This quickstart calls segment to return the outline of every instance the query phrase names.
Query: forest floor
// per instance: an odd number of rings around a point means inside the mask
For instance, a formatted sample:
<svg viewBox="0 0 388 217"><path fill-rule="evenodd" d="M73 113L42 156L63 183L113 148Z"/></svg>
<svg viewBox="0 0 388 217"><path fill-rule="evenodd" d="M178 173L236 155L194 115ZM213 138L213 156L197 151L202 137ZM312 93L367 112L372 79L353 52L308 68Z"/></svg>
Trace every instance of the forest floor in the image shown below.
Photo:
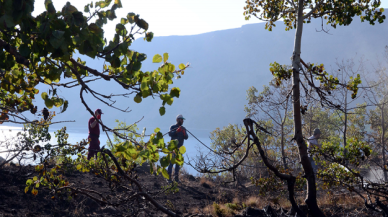
<svg viewBox="0 0 388 217"><path fill-rule="evenodd" d="M204 178L195 177L185 173L181 178L181 182L178 186L179 191L175 193L160 194L155 197L157 201L182 216L282 216L289 216L290 205L285 196L281 196L275 192L268 196L259 196L258 187L253 185L248 181L241 187L218 185ZM101 206L93 200L80 195L72 199L65 198L61 199L57 198L53 199L51 190L39 188L37 196L23 192L26 185L26 180L36 175L33 166L25 166L20 172L14 173L19 170L19 166L8 166L0 170L0 217L7 216L129 216L124 207ZM327 216L380 216L382 215L364 208L362 200L355 196L338 191L334 194L328 195L321 192L317 202ZM82 173L77 171L67 176L69 182L88 189L94 189L108 195L110 190L105 180L90 173ZM150 193L159 191L168 184L162 176L150 175L147 165L135 168L140 182ZM167 216L150 205L147 211L139 214L139 216ZM303 192L298 192L297 200L301 205L304 198ZM307 214L306 206L300 206Z"/></svg>

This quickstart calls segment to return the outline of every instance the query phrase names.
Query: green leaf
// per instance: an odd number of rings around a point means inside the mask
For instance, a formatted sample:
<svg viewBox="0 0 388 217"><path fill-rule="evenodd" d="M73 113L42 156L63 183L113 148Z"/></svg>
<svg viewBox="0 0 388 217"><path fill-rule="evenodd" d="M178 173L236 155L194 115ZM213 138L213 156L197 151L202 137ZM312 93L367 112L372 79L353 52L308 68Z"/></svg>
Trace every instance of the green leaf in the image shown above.
<svg viewBox="0 0 388 217"><path fill-rule="evenodd" d="M152 173L154 172L153 167L155 165L151 164L150 169L150 174L154 174Z"/></svg>
<svg viewBox="0 0 388 217"><path fill-rule="evenodd" d="M98 2L95 3L96 8L97 6L101 8L104 8L109 6L110 2L109 0L109 2L103 1L100 1Z"/></svg>
<svg viewBox="0 0 388 217"><path fill-rule="evenodd" d="M167 62L168 58L169 58L168 53L164 53L163 56L163 61L166 62Z"/></svg>
<svg viewBox="0 0 388 217"><path fill-rule="evenodd" d="M169 179L169 176L167 170L164 168L162 168L162 174L164 178Z"/></svg>
<svg viewBox="0 0 388 217"><path fill-rule="evenodd" d="M48 99L48 94L45 92L44 91L41 95L42 99L44 100Z"/></svg>
<svg viewBox="0 0 388 217"><path fill-rule="evenodd" d="M166 64L168 65L168 68L169 72L174 72L175 70L175 65L174 65L170 63Z"/></svg>
<svg viewBox="0 0 388 217"><path fill-rule="evenodd" d="M133 13L128 13L127 16L128 21L131 25L132 24L135 22L135 14Z"/></svg>
<svg viewBox="0 0 388 217"><path fill-rule="evenodd" d="M7 15L4 15L0 17L0 27L4 28L4 29L8 28L12 28L16 25L15 24L12 17Z"/></svg>
<svg viewBox="0 0 388 217"><path fill-rule="evenodd" d="M82 165L80 164L78 164L76 168L77 170L81 170L82 169Z"/></svg>
<svg viewBox="0 0 388 217"><path fill-rule="evenodd" d="M115 3L113 4L115 4L120 8L122 8L121 0L115 0Z"/></svg>
<svg viewBox="0 0 388 217"><path fill-rule="evenodd" d="M66 99L63 104L63 106L61 110L61 113L65 112L67 110L68 106L68 102Z"/></svg>
<svg viewBox="0 0 388 217"><path fill-rule="evenodd" d="M124 31L125 27L123 24L120 23L116 25L116 29L115 29L117 34L120 34L123 29Z"/></svg>
<svg viewBox="0 0 388 217"><path fill-rule="evenodd" d="M62 100L64 99L56 98L54 99L56 100L53 100L55 106L58 107L62 106L64 101Z"/></svg>
<svg viewBox="0 0 388 217"><path fill-rule="evenodd" d="M182 166L184 163L183 158L182 156L179 160L178 157L182 155L177 155L177 158L175 159L175 163L180 166Z"/></svg>
<svg viewBox="0 0 388 217"><path fill-rule="evenodd" d="M178 141L176 140L172 140L169 142L168 149L170 151L172 151L176 149L178 145Z"/></svg>
<svg viewBox="0 0 388 217"><path fill-rule="evenodd" d="M141 82L140 88L141 90L142 91L150 90L149 89L148 85L146 81L145 81Z"/></svg>
<svg viewBox="0 0 388 217"><path fill-rule="evenodd" d="M141 62L142 61L144 61L147 57L147 55L143 53L138 53L137 60Z"/></svg>
<svg viewBox="0 0 388 217"><path fill-rule="evenodd" d="M93 51L94 50L92 45L91 44L87 39L86 41L84 41L81 45L79 50L81 54L86 54Z"/></svg>
<svg viewBox="0 0 388 217"><path fill-rule="evenodd" d="M27 44L22 44L19 48L19 53L24 57L28 58L31 52L31 50L28 46Z"/></svg>
<svg viewBox="0 0 388 217"><path fill-rule="evenodd" d="M89 8L89 4L87 4L84 8L84 12L87 13L91 12L90 11Z"/></svg>
<svg viewBox="0 0 388 217"><path fill-rule="evenodd" d="M65 32L63 31L56 30L52 33L55 38L60 39L62 38Z"/></svg>
<svg viewBox="0 0 388 217"><path fill-rule="evenodd" d="M46 99L45 102L46 107L49 109L50 109L54 106L54 102L52 100L48 99Z"/></svg>
<svg viewBox="0 0 388 217"><path fill-rule="evenodd" d="M128 23L128 20L124 18L121 18L121 19L120 23L124 25Z"/></svg>
<svg viewBox="0 0 388 217"><path fill-rule="evenodd" d="M154 34L151 32L147 32L146 34L146 38L144 38L148 41L146 42L151 42L153 38Z"/></svg>
<svg viewBox="0 0 388 217"><path fill-rule="evenodd" d="M155 128L154 132L157 133L160 131L160 128Z"/></svg>
<svg viewBox="0 0 388 217"><path fill-rule="evenodd" d="M142 102L142 98L140 94L138 94L134 97L134 101L137 103L138 103Z"/></svg>
<svg viewBox="0 0 388 217"><path fill-rule="evenodd" d="M117 18L117 17L113 8L114 7L116 6L114 5L113 4L112 10L108 10L107 12L108 16L107 16L109 20L113 20L113 19Z"/></svg>
<svg viewBox="0 0 388 217"><path fill-rule="evenodd" d="M163 61L161 60L163 60L161 55L157 54L153 57L153 61L152 59L153 63L159 63Z"/></svg>
<svg viewBox="0 0 388 217"><path fill-rule="evenodd" d="M51 37L49 41L53 48L57 49L62 45L63 45L64 42L64 38L63 37L59 39L55 37Z"/></svg>
<svg viewBox="0 0 388 217"><path fill-rule="evenodd" d="M172 104L174 100L173 98L170 98L166 100L166 101L168 105L172 105Z"/></svg>
<svg viewBox="0 0 388 217"><path fill-rule="evenodd" d="M56 12L56 10L52 2L52 0L45 0L45 3L44 4L46 9L49 14L55 14Z"/></svg>
<svg viewBox="0 0 388 217"><path fill-rule="evenodd" d="M35 182L31 179L29 179L26 181L26 185L29 186L33 184Z"/></svg>
<svg viewBox="0 0 388 217"><path fill-rule="evenodd" d="M76 12L72 13L72 15L74 18L76 27L77 26L82 26L85 21L85 19L82 12Z"/></svg>
<svg viewBox="0 0 388 217"><path fill-rule="evenodd" d="M132 70L135 71L139 71L141 69L142 63L140 62L135 62L132 66Z"/></svg>
<svg viewBox="0 0 388 217"><path fill-rule="evenodd" d="M182 145L179 149L179 151L181 154L185 154L186 152L186 148L183 146Z"/></svg>
<svg viewBox="0 0 388 217"><path fill-rule="evenodd" d="M169 166L170 163L168 158L165 156L161 158L160 161L162 167L166 167Z"/></svg>
<svg viewBox="0 0 388 217"><path fill-rule="evenodd" d="M33 181L37 181L38 179L37 175L36 177L35 175L33 178Z"/></svg>
<svg viewBox="0 0 388 217"><path fill-rule="evenodd" d="M186 66L182 63L180 64L179 65L179 69L181 70L185 69Z"/></svg>
<svg viewBox="0 0 388 217"><path fill-rule="evenodd" d="M175 87L171 89L170 94L171 97L175 97L179 98L180 94L180 89L177 87Z"/></svg>
<svg viewBox="0 0 388 217"><path fill-rule="evenodd" d="M139 19L136 23L139 27L145 30L148 30L148 23L143 19Z"/></svg>
<svg viewBox="0 0 388 217"><path fill-rule="evenodd" d="M162 117L165 113L165 107L160 107L159 112Z"/></svg>
<svg viewBox="0 0 388 217"><path fill-rule="evenodd" d="M102 32L102 30L97 24L93 23L91 23L88 27L88 29L92 32L97 34Z"/></svg>
<svg viewBox="0 0 388 217"><path fill-rule="evenodd" d="M78 9L72 5L71 6L70 2L65 3L67 4L62 8L62 13L65 14L71 14L79 11L78 10Z"/></svg>

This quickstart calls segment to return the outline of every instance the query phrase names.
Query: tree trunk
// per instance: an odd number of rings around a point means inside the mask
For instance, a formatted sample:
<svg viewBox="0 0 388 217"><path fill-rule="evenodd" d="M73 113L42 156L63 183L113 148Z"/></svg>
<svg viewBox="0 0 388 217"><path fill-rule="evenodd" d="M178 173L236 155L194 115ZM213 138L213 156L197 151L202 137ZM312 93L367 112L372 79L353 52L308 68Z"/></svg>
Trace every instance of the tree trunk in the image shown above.
<svg viewBox="0 0 388 217"><path fill-rule="evenodd" d="M383 162L383 166L384 180L386 183L388 179L387 177L387 173L385 169L384 168L386 162L385 151L385 124L384 115L385 100L382 102L384 102L381 108L381 131L382 129L381 138L382 152Z"/></svg>
<svg viewBox="0 0 388 217"><path fill-rule="evenodd" d="M293 102L294 134L295 134L294 138L297 143L299 151L300 160L306 175L307 183L307 196L305 201L311 212L312 216L320 217L321 216L325 216L323 212L319 208L317 204L316 195L316 185L315 178L311 164L308 157L307 150L307 146L303 138L302 129L301 115L300 108L300 81L299 77L300 65L301 43L302 34L303 28L303 10L304 0L298 0L298 15L296 31L294 46L294 50L292 58L293 76Z"/></svg>
<svg viewBox="0 0 388 217"><path fill-rule="evenodd" d="M343 135L344 149L344 153L346 156L347 152L346 146L347 142L347 135L346 137L347 129L347 90L345 93L345 105L344 112L345 110L344 117L344 128ZM345 165L347 165L347 161L345 161Z"/></svg>
<svg viewBox="0 0 388 217"><path fill-rule="evenodd" d="M284 148L284 123L282 123L281 128L281 149L283 164L285 169L289 169L288 168L286 161L286 158Z"/></svg>

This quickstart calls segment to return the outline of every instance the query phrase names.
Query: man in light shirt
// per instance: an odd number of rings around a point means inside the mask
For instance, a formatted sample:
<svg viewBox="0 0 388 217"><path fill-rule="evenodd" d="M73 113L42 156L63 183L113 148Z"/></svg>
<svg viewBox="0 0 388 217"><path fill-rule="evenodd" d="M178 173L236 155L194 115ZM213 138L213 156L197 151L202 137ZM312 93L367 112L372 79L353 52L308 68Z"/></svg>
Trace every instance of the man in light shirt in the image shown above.
<svg viewBox="0 0 388 217"><path fill-rule="evenodd" d="M321 131L318 129L314 129L314 132L312 137L311 135L308 139L308 148L310 149L314 146L319 147L320 149L321 145L318 143L318 139L319 139L321 135ZM318 166L317 165L313 159L313 157L309 155L309 159L313 168L314 173L318 172L317 171Z"/></svg>

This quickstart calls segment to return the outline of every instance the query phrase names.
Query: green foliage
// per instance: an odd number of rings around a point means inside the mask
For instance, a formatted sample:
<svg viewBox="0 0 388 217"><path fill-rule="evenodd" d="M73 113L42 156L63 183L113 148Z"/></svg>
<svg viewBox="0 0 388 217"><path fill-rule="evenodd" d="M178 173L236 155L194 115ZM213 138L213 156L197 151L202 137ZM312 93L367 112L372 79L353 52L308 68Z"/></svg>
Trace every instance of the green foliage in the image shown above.
<svg viewBox="0 0 388 217"><path fill-rule="evenodd" d="M360 16L361 21L369 21L370 25L374 25L376 21L382 23L386 16L382 14L383 10L379 8L382 1L358 0L319 0L315 1L309 0L305 0L300 7L303 7L303 23L310 23L312 18L323 18L327 21L326 23L336 28L337 25L342 25L346 26L351 24L355 16ZM276 26L275 22L282 19L286 27L286 31L296 28L297 14L297 10L299 6L297 1L290 2L288 1L278 1L256 0L247 0L244 9L244 15L246 20L249 20L253 16L266 22L265 28L272 32L272 28Z"/></svg>
<svg viewBox="0 0 388 217"><path fill-rule="evenodd" d="M28 150L32 150L34 158L35 159L39 157L42 164L35 166L35 170L39 175L27 180L26 182L25 193L31 190L31 193L36 196L38 193L37 189L41 187L58 188L69 185L68 182L61 173L70 171L74 171L73 165L68 163L73 161L70 156L79 152L83 153L84 147L87 143L83 141L75 145L71 145L67 143L68 133L67 135L65 127L55 132L55 136L57 139L57 145L51 145L50 142L51 137L48 131L50 122L49 121L55 116L52 113L49 117L48 121L41 121L43 125L25 124L25 133L22 133L24 141L31 144L41 144L39 145L35 145L33 149L25 149ZM50 169L48 168L50 162L57 165ZM56 159L56 162L51 160ZM47 143L44 145L41 143Z"/></svg>
<svg viewBox="0 0 388 217"><path fill-rule="evenodd" d="M276 81L276 85L279 86L281 85L282 81L283 80L287 80L291 78L292 72L292 68L289 66L285 65L281 65L276 62L272 63L270 63L270 70Z"/></svg>
<svg viewBox="0 0 388 217"><path fill-rule="evenodd" d="M372 150L370 146L364 141L359 140L356 138L349 138L346 146L344 147L337 143L328 142L324 142L321 149L314 148L310 151L314 156L315 161L322 165L318 172L318 177L324 181L324 188L329 188L335 186L343 186L348 187L349 191L353 191L355 184L361 184L360 173L359 169L364 163L372 154Z"/></svg>
<svg viewBox="0 0 388 217"><path fill-rule="evenodd" d="M114 163L114 159L107 154L102 152L98 152L97 157L87 161L85 154L87 150L86 146L89 142L84 140L76 144L69 144L67 141L68 135L65 127L54 134L57 138L58 145L46 145L41 152L41 164L37 165L35 169L39 174L35 179L27 181L25 191L27 192L31 189L35 196L38 188L43 186L49 188L60 189L69 185L69 183L64 175L64 172L71 172L77 170L81 172L92 172L96 175L100 175L109 182L119 182L118 176L119 172L118 166ZM112 143L107 141L107 146L110 147L112 153L120 168L127 173L131 173L137 164L142 164L146 162L150 164L151 173L161 174L167 179L169 178L166 167L171 163L183 166L184 161L183 155L185 152L185 147L178 149L176 140L172 140L166 144L164 141L163 135L158 127L151 135L148 142L143 141L145 135L137 133L138 127L134 124L129 126L122 122L116 120L117 124L114 130L118 134L115 134ZM32 125L28 127L29 131L32 136L36 134L41 137L47 134L48 126L44 128L38 126ZM48 168L48 161L56 158L55 167L51 169ZM167 156L161 158L159 153L164 152ZM177 188L172 187L169 191L173 192L177 191Z"/></svg>
<svg viewBox="0 0 388 217"><path fill-rule="evenodd" d="M163 191L165 194L166 195L171 194L175 194L179 192L178 183L174 181L175 182L170 183L167 185L161 187Z"/></svg>
<svg viewBox="0 0 388 217"><path fill-rule="evenodd" d="M286 31L297 27L297 20L301 20L305 23L310 23L312 18L319 18L327 20L326 23L335 28L338 24L346 26L351 24L355 16L360 16L361 21L368 21L373 26L377 20L381 24L386 17L382 14L383 10L379 8L381 3L380 1L360 0L320 0L314 1L310 0L296 1L278 1L256 0L247 0L244 9L244 17L248 20L253 16L266 22L265 28L272 32L272 28L276 26L275 22L282 19L286 27ZM327 73L322 64L315 66L312 64L307 65L302 62L309 73L308 76L312 76L321 82L320 86L330 94L336 87L339 83L338 79ZM270 64L270 70L273 75L278 86L285 80L290 79L292 72L292 68L274 62ZM361 82L359 74L356 78L351 78L346 87L353 92L351 97L354 99L357 95L358 91L358 86ZM298 8L302 8L303 14L298 14ZM298 68L301 66L298 59Z"/></svg>
<svg viewBox="0 0 388 217"><path fill-rule="evenodd" d="M352 91L353 92L351 98L352 96L352 99L356 98L357 94L359 88L358 87L359 84L361 84L361 79L359 74L357 74L357 77L353 78L354 77L350 77L350 80L347 85L347 89Z"/></svg>
<svg viewBox="0 0 388 217"><path fill-rule="evenodd" d="M145 40L151 42L154 33L147 32L149 26L147 22L134 13L129 13L127 17L119 19L120 22L116 25L114 38L110 41L105 40L103 26L116 18L115 10L122 7L121 1L102 0L85 6L82 13L68 1L60 11L56 9L50 0L44 2L46 10L35 17L31 15L34 9L34 0L15 1L5 0L0 2L0 104L1 110L0 123L9 120L9 113L18 114L25 111L32 110L36 106L34 100L39 91L36 86L40 84L59 86L66 86L60 82L66 78L81 83L90 76L95 76L118 83L124 88L133 90L135 102L140 103L142 99L152 95L165 95L161 103L171 105L174 97L178 97L177 90L170 91L175 74L180 78L187 66L176 70L174 65L166 62L169 54L164 54L164 64L154 71L148 72L141 71L142 62L148 57L144 54L131 50L130 46L134 39L134 34L145 34ZM50 88L54 91L41 94L47 108L62 107L62 113L67 109L68 102L57 94L56 88ZM93 59L98 57L107 63L101 72L87 66L87 62L82 60L85 54ZM82 56L77 59L73 56L77 53ZM140 27L138 31L134 31L134 27Z"/></svg>

